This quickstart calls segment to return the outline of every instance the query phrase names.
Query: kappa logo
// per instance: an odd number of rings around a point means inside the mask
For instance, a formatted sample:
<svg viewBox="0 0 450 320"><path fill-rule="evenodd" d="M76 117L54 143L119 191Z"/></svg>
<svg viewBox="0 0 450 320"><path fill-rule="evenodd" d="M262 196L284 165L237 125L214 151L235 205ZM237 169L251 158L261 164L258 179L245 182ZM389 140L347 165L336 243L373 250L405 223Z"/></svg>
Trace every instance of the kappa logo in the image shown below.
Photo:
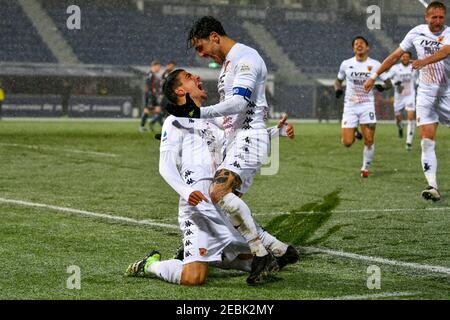
<svg viewBox="0 0 450 320"><path fill-rule="evenodd" d="M167 131L164 131L162 140L163 142L167 140Z"/></svg>
<svg viewBox="0 0 450 320"><path fill-rule="evenodd" d="M188 178L186 182L189 186L190 185L194 183L196 181L191 178L190 178L189 179Z"/></svg>
<svg viewBox="0 0 450 320"><path fill-rule="evenodd" d="M184 247L187 247L192 245L192 242L190 240L186 240Z"/></svg>
<svg viewBox="0 0 450 320"><path fill-rule="evenodd" d="M189 119L189 123L194 123L196 122L192 119Z"/></svg>
<svg viewBox="0 0 450 320"><path fill-rule="evenodd" d="M199 248L199 255L203 257L204 256L206 255L207 251L207 249L205 248Z"/></svg>
<svg viewBox="0 0 450 320"><path fill-rule="evenodd" d="M193 235L193 233L189 228L186 232L186 236Z"/></svg>
<svg viewBox="0 0 450 320"><path fill-rule="evenodd" d="M187 220L185 222L185 227L187 227L187 228L193 225L193 223L191 221Z"/></svg>
<svg viewBox="0 0 450 320"><path fill-rule="evenodd" d="M431 166L427 163L425 163L424 166L424 172L428 172L431 168Z"/></svg>
<svg viewBox="0 0 450 320"><path fill-rule="evenodd" d="M185 251L185 257L188 257L193 255L188 251Z"/></svg>

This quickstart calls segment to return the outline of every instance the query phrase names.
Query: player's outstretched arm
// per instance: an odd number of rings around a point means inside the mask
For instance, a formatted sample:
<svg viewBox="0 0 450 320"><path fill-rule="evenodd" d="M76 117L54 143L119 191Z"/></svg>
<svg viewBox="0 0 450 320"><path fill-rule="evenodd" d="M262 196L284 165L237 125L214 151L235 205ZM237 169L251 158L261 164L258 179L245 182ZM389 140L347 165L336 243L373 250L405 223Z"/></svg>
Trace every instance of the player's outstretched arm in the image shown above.
<svg viewBox="0 0 450 320"><path fill-rule="evenodd" d="M268 132L271 138L286 137L292 140L295 136L295 132L294 128L292 124L287 123L288 116L285 113L279 121L277 126L267 128L267 132Z"/></svg>
<svg viewBox="0 0 450 320"><path fill-rule="evenodd" d="M376 78L392 67L400 58L404 52L400 47L394 51L386 58L372 77L366 80L364 84L364 88L366 92L369 92L374 86Z"/></svg>
<svg viewBox="0 0 450 320"><path fill-rule="evenodd" d="M429 64L435 63L447 58L450 54L450 45L444 45L441 49L432 55L427 57L427 58L421 60L417 60L413 61L412 65L413 69L419 69Z"/></svg>
<svg viewBox="0 0 450 320"><path fill-rule="evenodd" d="M182 105L178 105L171 103L165 109L171 114L177 117L190 118L204 118L208 119L236 114L243 112L246 108L250 102L244 97L239 95L235 95L231 98L217 104L200 108L196 105L194 101L191 99L189 94L186 94L186 103Z"/></svg>

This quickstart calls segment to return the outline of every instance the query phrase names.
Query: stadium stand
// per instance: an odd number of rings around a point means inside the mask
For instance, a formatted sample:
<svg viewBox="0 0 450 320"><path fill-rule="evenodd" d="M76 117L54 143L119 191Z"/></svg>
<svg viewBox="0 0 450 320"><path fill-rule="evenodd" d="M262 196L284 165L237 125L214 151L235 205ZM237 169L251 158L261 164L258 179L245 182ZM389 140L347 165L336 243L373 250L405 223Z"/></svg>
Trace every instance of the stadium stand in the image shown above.
<svg viewBox="0 0 450 320"><path fill-rule="evenodd" d="M43 63L56 62L56 59L47 47L18 3L8 0L0 0L0 38L2 43L0 53L0 61L7 62L35 62Z"/></svg>
<svg viewBox="0 0 450 320"><path fill-rule="evenodd" d="M168 15L161 14L161 10L154 10L149 6L143 13L132 7L119 8L91 5L87 8L83 8L83 25L82 30L67 30L66 22L65 6L47 7L47 11L60 31L68 41L81 61L90 64L135 65L147 65L152 59L163 59L168 56L172 59L176 60L179 65L190 66L205 66L206 61L198 60L193 53L186 50L186 35L192 23L192 16ZM251 46L257 46L242 29L239 20L232 20L226 20L224 26L229 34Z"/></svg>

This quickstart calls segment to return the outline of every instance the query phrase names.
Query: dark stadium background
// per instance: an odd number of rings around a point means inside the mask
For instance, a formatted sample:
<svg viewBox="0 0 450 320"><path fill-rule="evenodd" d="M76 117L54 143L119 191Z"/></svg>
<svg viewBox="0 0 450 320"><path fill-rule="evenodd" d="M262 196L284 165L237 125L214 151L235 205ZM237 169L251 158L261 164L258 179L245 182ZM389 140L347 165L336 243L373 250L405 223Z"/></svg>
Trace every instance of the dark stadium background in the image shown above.
<svg viewBox="0 0 450 320"><path fill-rule="evenodd" d="M61 98L65 89L63 83L70 83L69 117L138 117L143 105L145 76L151 61L158 58L163 65L170 60L176 60L179 66L199 74L206 83L211 103L217 101L216 84L218 69L209 69L209 61L200 59L191 51L186 49L186 34L193 20L204 15L213 15L220 18L230 36L259 50L266 62L269 72L268 98L272 117L286 111L293 118L316 119L321 105L327 104L330 119L339 119L342 101L323 98L323 91L332 84L342 60L352 57L351 41L354 36L363 35L370 41L372 58L381 60L399 43L411 26L423 22L423 6L417 1L353 1L349 0L331 1L291 0L259 1L253 0L178 1L126 0L0 0L0 37L2 41L0 52L0 80L6 96L3 107L3 117L53 117L62 115ZM368 30L366 23L368 16L366 6L375 4L381 8L381 30ZM71 15L66 9L71 5L77 5L81 10L81 30L69 30L65 23ZM378 119L394 119L387 95L377 94Z"/></svg>

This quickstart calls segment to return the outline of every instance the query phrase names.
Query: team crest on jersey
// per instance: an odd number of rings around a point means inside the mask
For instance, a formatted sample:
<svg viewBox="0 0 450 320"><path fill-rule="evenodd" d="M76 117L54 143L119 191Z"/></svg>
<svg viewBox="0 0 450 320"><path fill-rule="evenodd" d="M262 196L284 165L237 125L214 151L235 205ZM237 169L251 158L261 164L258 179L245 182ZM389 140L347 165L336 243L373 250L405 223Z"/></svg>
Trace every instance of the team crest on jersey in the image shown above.
<svg viewBox="0 0 450 320"><path fill-rule="evenodd" d="M373 66L367 66L368 71L371 72L373 68Z"/></svg>
<svg viewBox="0 0 450 320"><path fill-rule="evenodd" d="M207 251L207 249L205 248L199 248L199 255L201 256L205 256Z"/></svg>
<svg viewBox="0 0 450 320"><path fill-rule="evenodd" d="M444 36L439 36L437 40L438 43L440 43L444 40Z"/></svg>

